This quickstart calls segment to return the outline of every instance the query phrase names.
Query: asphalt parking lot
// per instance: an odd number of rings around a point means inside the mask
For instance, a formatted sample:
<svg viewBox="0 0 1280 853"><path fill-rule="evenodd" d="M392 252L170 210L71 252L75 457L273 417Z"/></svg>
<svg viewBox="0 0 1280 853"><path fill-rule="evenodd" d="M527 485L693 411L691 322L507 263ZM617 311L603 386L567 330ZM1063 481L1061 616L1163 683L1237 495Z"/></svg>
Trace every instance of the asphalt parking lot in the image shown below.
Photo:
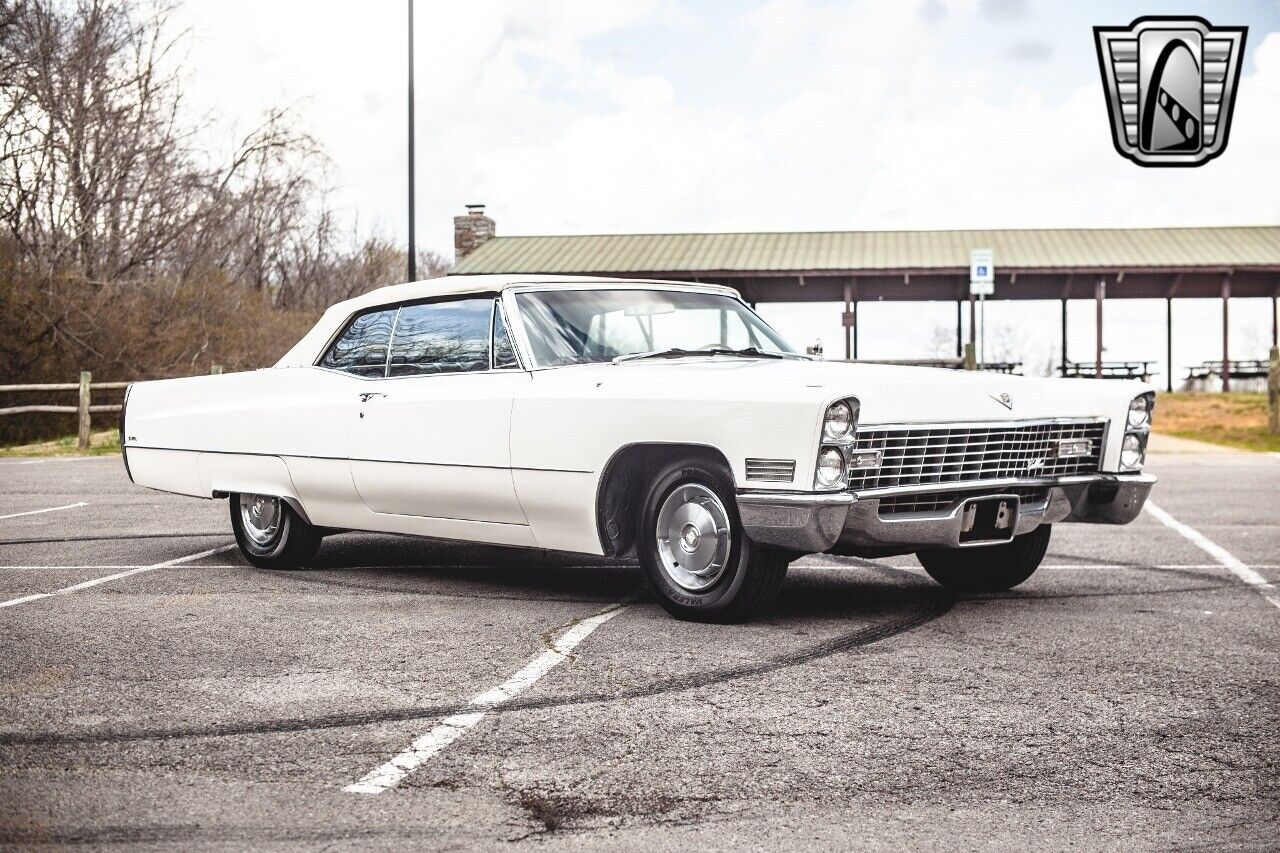
<svg viewBox="0 0 1280 853"><path fill-rule="evenodd" d="M931 582L912 558L871 561L810 556L792 567L779 608L765 621L729 627L674 622L646 595L637 567L577 557L350 533L325 540L318 568L285 574L251 569L232 550L225 504L153 493L130 485L117 458L0 463L0 844L10 847L139 845L151 848L488 848L507 844L559 848L1147 849L1275 850L1280 826L1280 593L1261 581L1280 583L1280 457L1261 455L1156 457L1156 510L1126 528L1058 525L1044 568L1012 593L956 599Z"/></svg>

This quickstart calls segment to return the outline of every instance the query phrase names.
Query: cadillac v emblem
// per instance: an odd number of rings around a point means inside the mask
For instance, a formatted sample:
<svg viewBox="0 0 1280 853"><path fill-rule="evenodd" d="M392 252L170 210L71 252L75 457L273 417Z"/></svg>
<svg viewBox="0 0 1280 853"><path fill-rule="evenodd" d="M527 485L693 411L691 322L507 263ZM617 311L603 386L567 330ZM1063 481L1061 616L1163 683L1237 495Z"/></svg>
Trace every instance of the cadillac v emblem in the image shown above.
<svg viewBox="0 0 1280 853"><path fill-rule="evenodd" d="M1012 410L1013 404L1011 396L1007 393L1003 393L998 396L990 395L992 399L1006 407L1007 409Z"/></svg>
<svg viewBox="0 0 1280 853"><path fill-rule="evenodd" d="M1139 17L1128 27L1094 27L1096 45L1115 147L1121 155L1142 166L1196 167L1221 154L1226 148L1247 27L1214 27L1200 17Z"/></svg>

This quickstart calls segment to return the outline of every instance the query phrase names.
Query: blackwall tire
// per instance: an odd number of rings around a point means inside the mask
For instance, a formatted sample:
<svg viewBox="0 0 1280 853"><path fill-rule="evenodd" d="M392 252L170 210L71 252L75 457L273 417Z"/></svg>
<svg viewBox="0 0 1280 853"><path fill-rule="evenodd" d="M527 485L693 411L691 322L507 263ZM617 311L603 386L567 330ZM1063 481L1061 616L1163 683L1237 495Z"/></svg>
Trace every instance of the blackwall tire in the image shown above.
<svg viewBox="0 0 1280 853"><path fill-rule="evenodd" d="M254 566L265 569L286 570L308 566L313 562L323 535L320 529L309 524L298 515L288 503L273 496L231 494L229 502L232 525L237 544L245 559Z"/></svg>
<svg viewBox="0 0 1280 853"><path fill-rule="evenodd" d="M743 621L758 615L778 598L791 556L757 545L745 535L737 512L730 473L723 466L699 459L684 459L665 464L655 472L642 496L636 548L648 581L662 607L677 618L693 621L726 623Z"/></svg>
<svg viewBox="0 0 1280 853"><path fill-rule="evenodd" d="M1012 589L1030 578L1044 558L1050 539L1052 526L1045 524L1004 544L967 548L930 550L918 552L917 556L926 571L934 580L953 591L963 593L996 592Z"/></svg>

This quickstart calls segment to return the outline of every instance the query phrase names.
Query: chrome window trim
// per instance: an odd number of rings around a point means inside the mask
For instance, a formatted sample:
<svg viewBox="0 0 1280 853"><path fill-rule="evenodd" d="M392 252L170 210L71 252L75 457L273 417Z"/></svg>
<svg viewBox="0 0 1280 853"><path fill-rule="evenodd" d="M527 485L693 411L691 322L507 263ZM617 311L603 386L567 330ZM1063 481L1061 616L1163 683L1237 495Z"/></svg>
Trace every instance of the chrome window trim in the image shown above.
<svg viewBox="0 0 1280 853"><path fill-rule="evenodd" d="M395 335L400 317L403 310L403 305L398 305L394 316L390 333L387 345L387 351L384 366L384 373L382 378L390 378L389 369L391 364L392 354L395 342Z"/></svg>
<svg viewBox="0 0 1280 853"><path fill-rule="evenodd" d="M514 368L448 372L444 373L403 375L404 376L363 377L340 370L316 365L303 365L301 366L281 369L315 369L361 381L378 382L391 382L405 380L443 378L461 376L481 376L495 374L508 374L516 372Z"/></svg>
<svg viewBox="0 0 1280 853"><path fill-rule="evenodd" d="M507 320L506 312L502 302L501 293L493 301L490 323L490 340L489 344L490 356L490 371L498 371L525 370L524 363L521 358L520 352L512 332L511 325ZM496 322L500 322L505 330L512 347L516 362L516 366L499 367L495 365L494 328Z"/></svg>
<svg viewBox="0 0 1280 853"><path fill-rule="evenodd" d="M491 303L490 317L488 323L488 356L489 370L495 370L494 355L494 335L495 317L497 310L498 301L496 297Z"/></svg>

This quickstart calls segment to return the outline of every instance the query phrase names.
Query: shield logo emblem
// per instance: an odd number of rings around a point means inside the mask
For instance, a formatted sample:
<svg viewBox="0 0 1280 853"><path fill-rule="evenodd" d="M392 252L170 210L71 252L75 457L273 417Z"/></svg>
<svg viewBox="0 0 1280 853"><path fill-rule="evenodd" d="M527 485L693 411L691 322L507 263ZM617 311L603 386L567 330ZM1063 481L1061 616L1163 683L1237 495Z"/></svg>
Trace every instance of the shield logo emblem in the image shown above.
<svg viewBox="0 0 1280 853"><path fill-rule="evenodd" d="M1115 146L1119 154L1144 167L1196 167L1221 154L1226 148L1247 27L1214 27L1199 17L1141 17L1127 27L1094 27L1096 45Z"/></svg>

